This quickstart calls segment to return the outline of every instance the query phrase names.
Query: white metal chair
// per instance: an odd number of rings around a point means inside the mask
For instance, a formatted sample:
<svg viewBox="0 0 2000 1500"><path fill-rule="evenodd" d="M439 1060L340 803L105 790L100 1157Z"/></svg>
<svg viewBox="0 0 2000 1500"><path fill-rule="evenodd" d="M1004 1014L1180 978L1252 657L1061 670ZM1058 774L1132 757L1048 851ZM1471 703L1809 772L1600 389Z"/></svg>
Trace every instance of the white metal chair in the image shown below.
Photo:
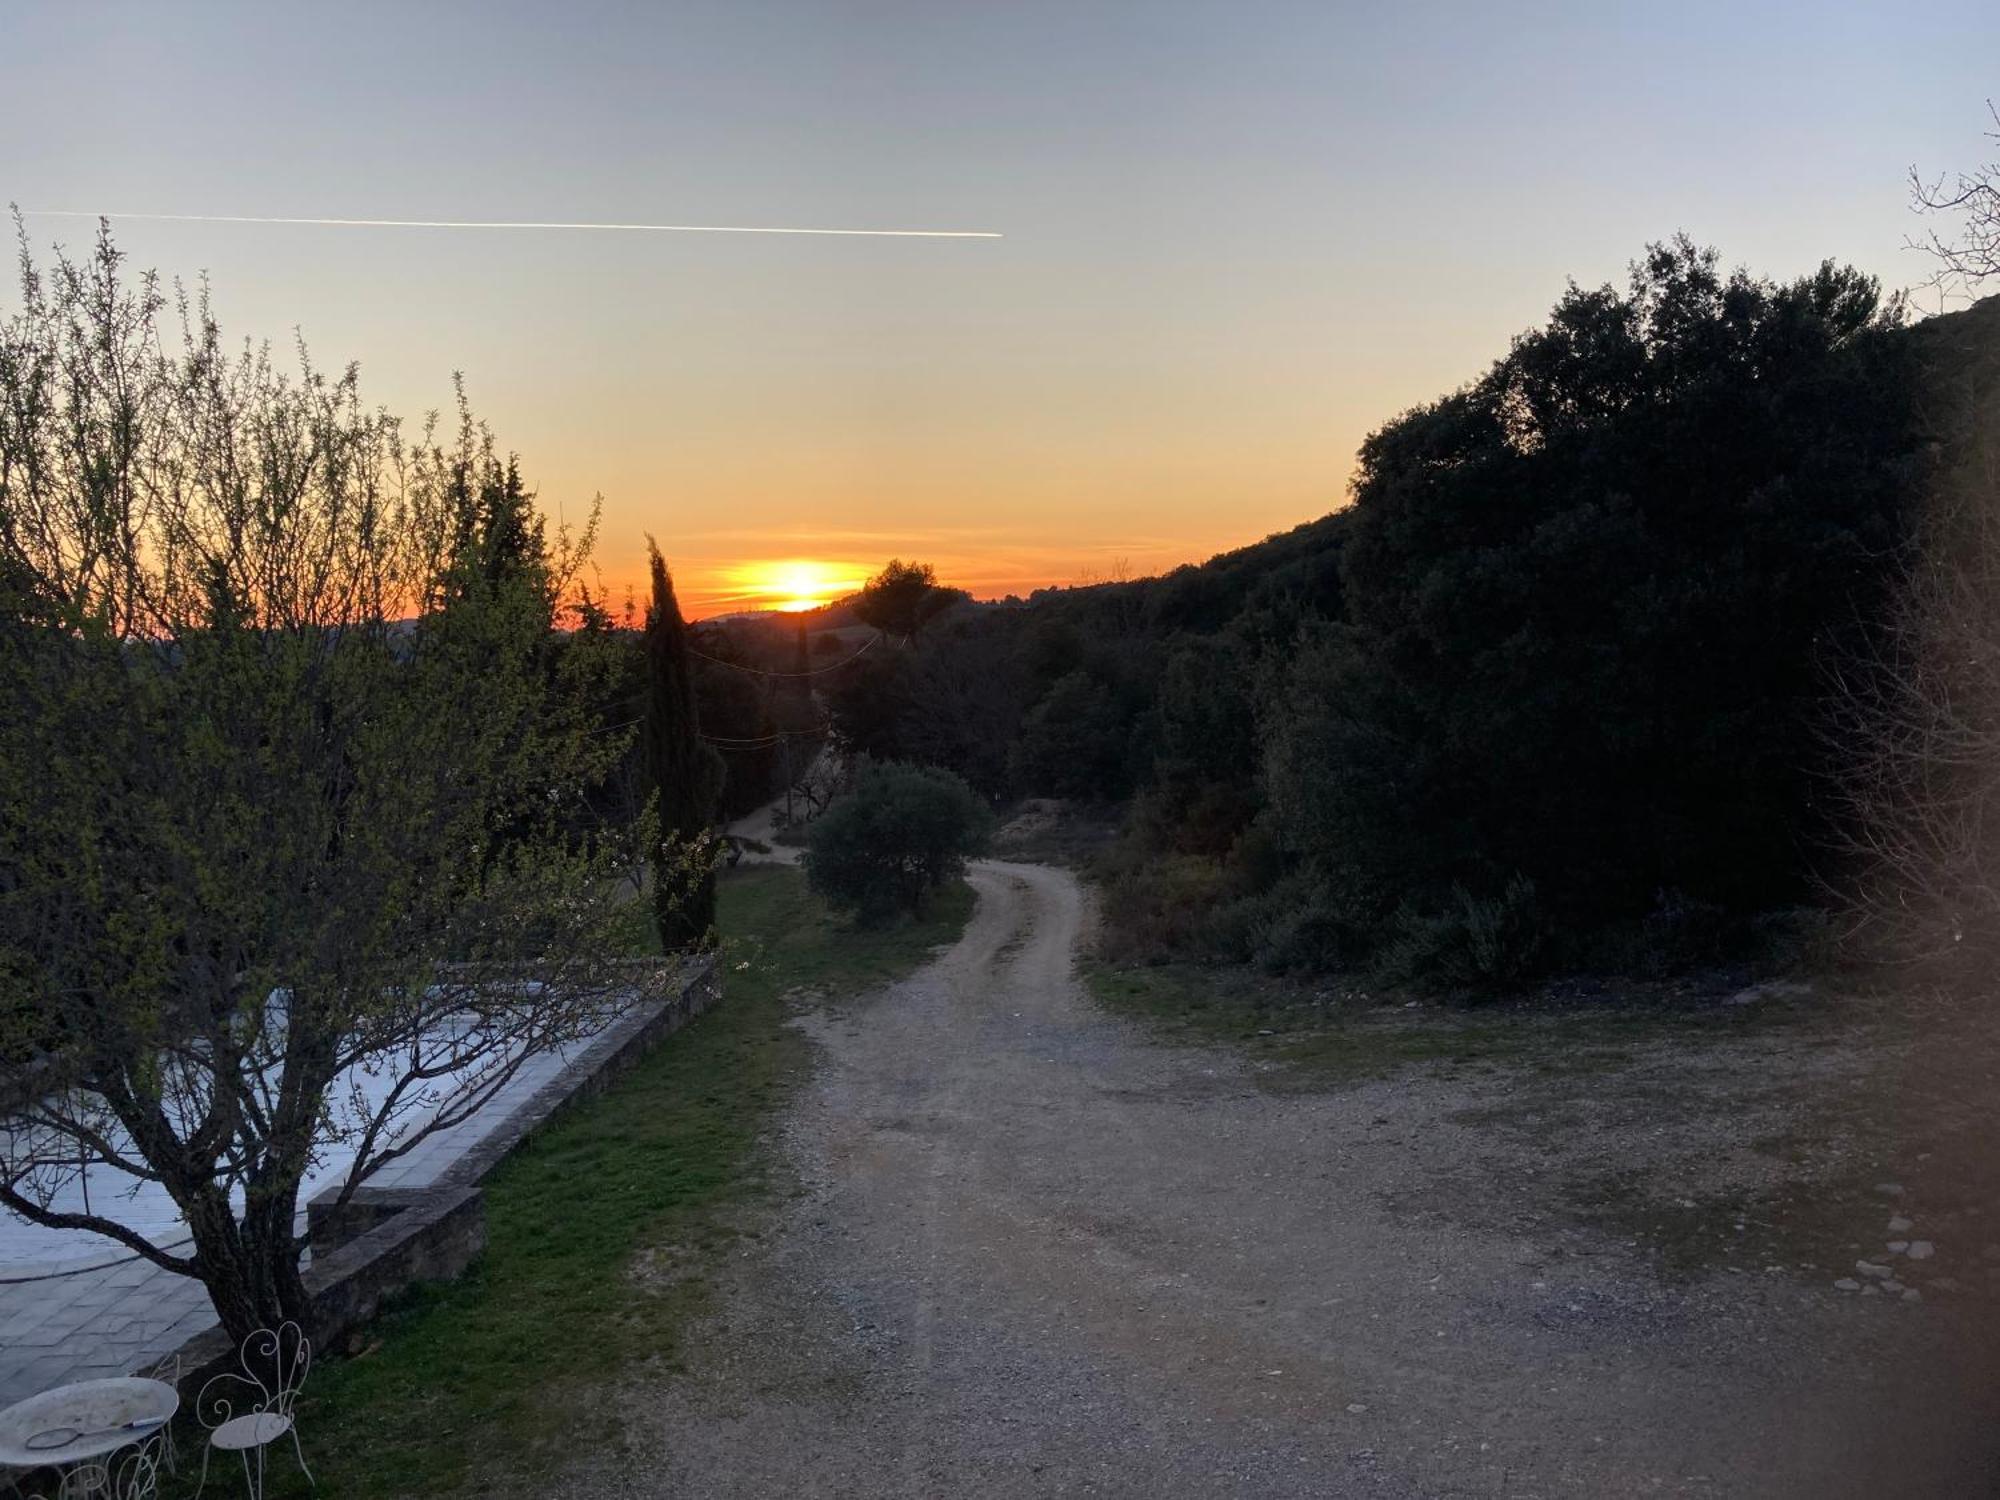
<svg viewBox="0 0 2000 1500"><path fill-rule="evenodd" d="M197 1418L209 1433L197 1495L205 1485L209 1459L215 1449L239 1454L251 1500L263 1500L266 1448L289 1434L301 1472L316 1489L316 1482L305 1462L295 1420L294 1404L311 1365L311 1344L298 1324L286 1321L275 1330L259 1330L245 1339L239 1355L244 1373L224 1372L205 1382L196 1403ZM245 1404L238 1412L237 1400Z"/></svg>
<svg viewBox="0 0 2000 1500"><path fill-rule="evenodd" d="M156 1500L163 1454L167 1449L166 1435L163 1430L138 1445L73 1467L64 1474L58 1493L58 1500Z"/></svg>

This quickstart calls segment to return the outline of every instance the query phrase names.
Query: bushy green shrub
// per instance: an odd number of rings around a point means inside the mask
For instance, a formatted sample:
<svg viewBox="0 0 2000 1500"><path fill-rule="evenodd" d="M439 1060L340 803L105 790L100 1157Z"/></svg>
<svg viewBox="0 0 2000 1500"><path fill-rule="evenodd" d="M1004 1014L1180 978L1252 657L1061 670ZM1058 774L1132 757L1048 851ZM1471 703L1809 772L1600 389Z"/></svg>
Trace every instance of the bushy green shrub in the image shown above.
<svg viewBox="0 0 2000 1500"><path fill-rule="evenodd" d="M1549 924L1532 881L1516 874L1497 897L1479 897L1458 885L1440 910L1426 911L1405 906L1395 917L1395 935L1377 957L1376 971L1383 980L1432 988L1487 993L1519 984L1538 973L1548 951Z"/></svg>
<svg viewBox="0 0 2000 1500"><path fill-rule="evenodd" d="M1277 972L1312 971L1331 966L1336 945L1346 954L1350 938L1314 921L1334 906L1318 877L1308 871L1288 871L1273 828L1263 816L1250 821L1221 858L1175 851L1158 824L1163 804L1151 797L1136 802L1119 839L1099 853L1090 867L1103 895L1099 950L1116 963L1257 962ZM1305 958L1308 947L1320 957Z"/></svg>
<svg viewBox="0 0 2000 1500"><path fill-rule="evenodd" d="M1112 961L1148 963L1210 957L1198 936L1209 913L1230 894L1229 875L1217 861L1196 856L1163 854L1121 843L1098 860L1095 869L1102 894L1101 952Z"/></svg>
<svg viewBox="0 0 2000 1500"><path fill-rule="evenodd" d="M1262 907L1250 958L1260 967L1273 974L1319 974L1352 962L1364 944L1349 909L1324 882L1307 872L1300 872L1254 900Z"/></svg>
<svg viewBox="0 0 2000 1500"><path fill-rule="evenodd" d="M920 916L931 893L962 874L968 859L983 852L993 827L990 811L959 776L941 769L891 763L866 767L848 793L836 799L811 826L803 862L812 889L832 905L853 912L864 922L880 921L899 911Z"/></svg>

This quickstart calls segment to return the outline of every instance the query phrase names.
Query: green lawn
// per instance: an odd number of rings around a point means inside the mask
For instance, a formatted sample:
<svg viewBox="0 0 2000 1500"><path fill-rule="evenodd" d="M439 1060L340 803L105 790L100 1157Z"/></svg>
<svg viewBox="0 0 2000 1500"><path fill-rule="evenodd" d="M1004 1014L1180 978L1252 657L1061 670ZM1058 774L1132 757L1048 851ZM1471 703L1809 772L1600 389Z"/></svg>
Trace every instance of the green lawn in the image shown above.
<svg viewBox="0 0 2000 1500"><path fill-rule="evenodd" d="M762 867L730 872L721 886L725 1003L664 1044L599 1098L557 1119L498 1170L485 1184L490 1248L463 1280L417 1289L366 1332L364 1352L318 1366L301 1404L301 1428L322 1494L344 1499L542 1492L541 1461L554 1439L580 1419L601 1427L601 1411L582 1417L577 1398L635 1361L677 1361L682 1330L708 1294L712 1266L755 1216L741 1211L771 1193L773 1166L759 1146L760 1133L810 1064L806 1042L782 1023L803 990L846 995L905 973L961 930L972 903L963 886L937 902L930 920L879 931L857 930L830 919L794 869ZM272 1496L311 1494L282 1451L273 1450ZM616 1443L617 1433L592 1430L593 1444Z"/></svg>

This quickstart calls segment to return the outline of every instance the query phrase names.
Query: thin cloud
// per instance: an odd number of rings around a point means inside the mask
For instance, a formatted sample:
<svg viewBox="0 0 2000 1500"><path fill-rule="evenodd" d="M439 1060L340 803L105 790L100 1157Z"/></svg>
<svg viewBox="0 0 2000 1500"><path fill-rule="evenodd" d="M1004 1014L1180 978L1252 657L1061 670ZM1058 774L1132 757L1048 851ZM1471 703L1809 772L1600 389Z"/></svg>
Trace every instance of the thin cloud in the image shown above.
<svg viewBox="0 0 2000 1500"><path fill-rule="evenodd" d="M1000 232L974 230L869 228L542 221L463 221L366 218L300 217L25 209L22 215L36 217L125 219L160 222L385 228L739 234L950 239L1000 239Z"/></svg>

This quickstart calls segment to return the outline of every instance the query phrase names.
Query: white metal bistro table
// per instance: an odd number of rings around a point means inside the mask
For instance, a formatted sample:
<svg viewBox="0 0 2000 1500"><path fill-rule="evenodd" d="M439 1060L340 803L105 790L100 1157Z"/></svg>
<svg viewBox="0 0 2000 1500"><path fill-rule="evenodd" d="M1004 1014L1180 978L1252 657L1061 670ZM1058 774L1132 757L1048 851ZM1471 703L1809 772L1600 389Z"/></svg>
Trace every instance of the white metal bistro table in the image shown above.
<svg viewBox="0 0 2000 1500"><path fill-rule="evenodd" d="M117 1450L146 1441L169 1423L179 1408L179 1392L165 1382L136 1376L79 1382L40 1393L0 1411L0 1464L25 1469L44 1467L67 1469L101 1459Z"/></svg>

